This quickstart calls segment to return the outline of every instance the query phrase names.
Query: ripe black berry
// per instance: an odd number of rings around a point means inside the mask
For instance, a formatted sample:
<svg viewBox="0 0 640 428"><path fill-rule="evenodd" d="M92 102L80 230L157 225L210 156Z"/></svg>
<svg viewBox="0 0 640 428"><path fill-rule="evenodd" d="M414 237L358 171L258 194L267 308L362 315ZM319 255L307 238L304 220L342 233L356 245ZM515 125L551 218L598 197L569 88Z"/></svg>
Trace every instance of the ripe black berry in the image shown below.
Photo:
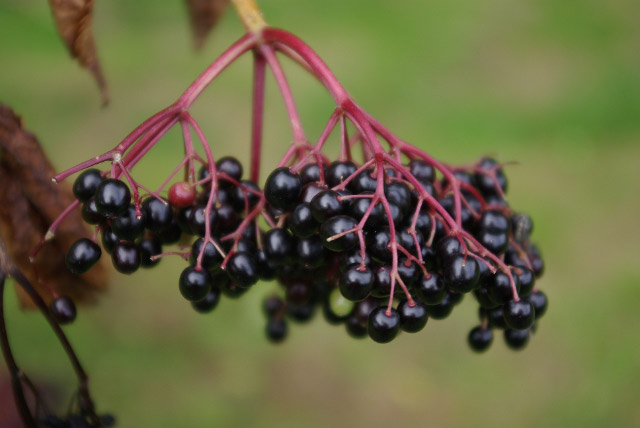
<svg viewBox="0 0 640 428"><path fill-rule="evenodd" d="M398 311L400 318L400 328L404 331L412 333L422 330L428 321L428 316L426 306L419 301L414 301L414 306L410 306L408 300L402 300L398 306Z"/></svg>
<svg viewBox="0 0 640 428"><path fill-rule="evenodd" d="M503 308L503 315L507 326L512 329L517 330L521 330L528 329L533 323L535 319L535 310L533 304L526 300L513 301L513 300L506 303Z"/></svg>
<svg viewBox="0 0 640 428"><path fill-rule="evenodd" d="M269 319L266 326L265 332L267 337L270 342L275 343L279 343L283 341L286 337L288 333L288 326L286 322L282 317L278 319Z"/></svg>
<svg viewBox="0 0 640 428"><path fill-rule="evenodd" d="M280 228L279 228L269 230L264 236L263 243L263 248L268 259L274 264L279 265L291 262L294 256L295 246L295 240L287 230Z"/></svg>
<svg viewBox="0 0 640 428"><path fill-rule="evenodd" d="M452 290L461 293L469 292L475 288L478 282L479 276L479 270L477 261L472 257L459 254L450 259L444 268L444 277L446 285Z"/></svg>
<svg viewBox="0 0 640 428"><path fill-rule="evenodd" d="M448 236L439 240L436 247L436 254L439 262L442 266L446 265L449 260L458 255L462 253L462 246L458 238L454 236Z"/></svg>
<svg viewBox="0 0 640 428"><path fill-rule="evenodd" d="M357 244L358 238L355 232L348 233L336 239L329 241L329 239L339 234L346 232L355 228L357 224L353 218L343 215L333 217L322 224L320 231L323 241L325 247L332 251L339 252L345 251L351 248Z"/></svg>
<svg viewBox="0 0 640 428"><path fill-rule="evenodd" d="M222 263L223 259L222 255L220 253L211 242L207 242L201 261L201 266L208 270L214 270ZM190 260L191 264L195 266L202 250L204 243L204 238L199 238L193 243L191 251Z"/></svg>
<svg viewBox="0 0 640 428"><path fill-rule="evenodd" d="M282 313L285 303L279 296L275 295L271 295L264 299L262 306L263 311L268 318L272 318Z"/></svg>
<svg viewBox="0 0 640 428"><path fill-rule="evenodd" d="M218 173L223 173L227 175L236 181L240 181L242 177L243 172L243 168L241 163L233 157L227 156L221 158L216 162L216 166ZM230 184L230 183L224 180L221 180L221 183L226 183L223 185Z"/></svg>
<svg viewBox="0 0 640 428"><path fill-rule="evenodd" d="M139 248L136 244L125 241L122 241L114 245L111 256L114 267L120 272L124 274L130 274L136 271L140 267L141 261L141 256Z"/></svg>
<svg viewBox="0 0 640 428"><path fill-rule="evenodd" d="M529 329L521 330L506 329L504 332L504 338L506 343L511 349L515 350L519 350L524 348L527 344L529 340L530 333Z"/></svg>
<svg viewBox="0 0 640 428"><path fill-rule="evenodd" d="M206 223L205 216L206 206L197 206L189 209L188 213L189 217L187 221L189 228L191 232L199 236L204 236L206 233ZM214 231L217 224L218 211L211 207L209 214L209 220L210 232ZM224 205L219 208L225 207Z"/></svg>
<svg viewBox="0 0 640 428"><path fill-rule="evenodd" d="M255 284L259 280L257 263L252 254L241 252L237 252L229 257L226 267L228 275L232 282L241 287L249 287Z"/></svg>
<svg viewBox="0 0 640 428"><path fill-rule="evenodd" d="M76 317L77 313L76 307L72 299L67 296L61 296L56 298L51 302L49 307L52 315L56 320L59 324L68 324L74 321Z"/></svg>
<svg viewBox="0 0 640 428"><path fill-rule="evenodd" d="M144 214L147 229L153 232L161 231L171 225L173 218L173 212L171 206L167 203L154 197L150 197L144 201L141 208Z"/></svg>
<svg viewBox="0 0 640 428"><path fill-rule="evenodd" d="M103 180L100 170L95 169L89 169L82 172L76 179L73 185L73 192L76 198L82 202L86 202L93 197L99 185Z"/></svg>
<svg viewBox="0 0 640 428"><path fill-rule="evenodd" d="M348 188L355 194L361 194L367 192L375 192L377 185L377 181L375 177L371 175L373 171L369 170L365 170L356 175L353 180L349 181Z"/></svg>
<svg viewBox="0 0 640 428"><path fill-rule="evenodd" d="M140 219L137 216L135 206L130 205L124 215L116 217L111 220L111 229L119 239L130 241L133 241L142 236L145 226L145 219L143 214Z"/></svg>
<svg viewBox="0 0 640 428"><path fill-rule="evenodd" d="M381 266L383 267L376 268L373 273L374 278L373 281L373 286L371 291L371 295L378 298L389 297L391 290L391 278L390 274L391 268L390 266Z"/></svg>
<svg viewBox="0 0 640 428"><path fill-rule="evenodd" d="M392 308L389 315L386 314L386 307L381 306L374 309L369 315L367 329L369 335L376 343L387 343L393 340L396 336L400 328L400 317L397 311Z"/></svg>
<svg viewBox="0 0 640 428"><path fill-rule="evenodd" d="M356 246L350 250L346 251L339 256L339 267L341 271L343 271L350 266L355 264L367 266L371 266L371 259L365 251L364 264L362 258L361 249Z"/></svg>
<svg viewBox="0 0 640 428"><path fill-rule="evenodd" d="M292 209L298 201L302 188L302 183L299 175L292 173L288 167L281 167L274 170L267 179L264 189L264 193L267 200L272 206L279 209L288 210Z"/></svg>
<svg viewBox="0 0 640 428"><path fill-rule="evenodd" d="M517 279L520 285L519 292L520 297L524 297L528 296L532 292L535 285L535 277L533 271L525 267L522 267L518 269Z"/></svg>
<svg viewBox="0 0 640 428"><path fill-rule="evenodd" d="M300 175L303 186L308 183L320 181L321 176L320 175L320 167L315 163L304 166L300 172Z"/></svg>
<svg viewBox="0 0 640 428"><path fill-rule="evenodd" d="M260 189L254 182L247 180L243 180L241 183L245 188L238 186L233 187L231 190L231 205L238 211L243 211L246 209L252 209L259 202L260 198L259 193L255 193L247 189L251 189L260 193Z"/></svg>
<svg viewBox="0 0 640 428"><path fill-rule="evenodd" d="M408 168L410 172L418 181L423 182L433 182L435 178L435 171L433 167L423 160L416 159L409 162Z"/></svg>
<svg viewBox="0 0 640 428"><path fill-rule="evenodd" d="M82 274L86 272L97 263L101 255L101 250L99 245L87 238L82 238L73 243L66 256L66 265L71 272L75 274Z"/></svg>
<svg viewBox="0 0 640 428"><path fill-rule="evenodd" d="M388 226L380 226L367 235L367 247L373 258L382 263L389 263L392 259L392 253L389 247L391 240L391 235Z"/></svg>
<svg viewBox="0 0 640 428"><path fill-rule="evenodd" d="M160 262L160 259L155 260L151 260L151 257L158 255L162 253L162 246L159 240L153 237L151 237L142 239L139 243L139 248L141 260L141 267L146 268L152 267L156 265Z"/></svg>
<svg viewBox="0 0 640 428"><path fill-rule="evenodd" d="M436 305L442 302L447 294L447 291L441 276L436 273L430 273L429 276L420 275L416 283L415 288L419 298L423 302L427 305Z"/></svg>
<svg viewBox="0 0 640 428"><path fill-rule="evenodd" d="M102 181L98 186L95 193L95 201L98 212L104 216L109 217L115 217L123 215L127 212L131 199L131 194L127 185L119 180L110 178Z"/></svg>
<svg viewBox="0 0 640 428"><path fill-rule="evenodd" d="M105 220L103 216L98 212L95 202L96 201L92 198L83 204L81 214L84 221L91 225L95 225L100 224Z"/></svg>
<svg viewBox="0 0 640 428"><path fill-rule="evenodd" d="M289 218L288 226L292 233L297 237L304 238L311 236L317 231L319 225L313 217L311 207L306 203L301 203L296 206Z"/></svg>
<svg viewBox="0 0 640 428"><path fill-rule="evenodd" d="M119 239L111 229L111 228L107 226L103 229L102 234L102 243L103 247L107 253L111 253L114 245L119 242Z"/></svg>
<svg viewBox="0 0 640 428"><path fill-rule="evenodd" d="M276 278L278 274L278 269L277 265L270 261L263 248L256 252L256 260L259 278L263 280L268 281L272 280Z"/></svg>
<svg viewBox="0 0 640 428"><path fill-rule="evenodd" d="M180 276L179 283L179 289L184 298L192 302L201 300L205 298L210 290L212 285L212 279L209 273L204 269L197 270L195 267L189 266L184 269Z"/></svg>
<svg viewBox="0 0 640 428"><path fill-rule="evenodd" d="M354 338L359 339L363 338L367 336L367 323L362 322L355 316L352 315L347 317L345 321L345 325L347 332L350 336Z"/></svg>
<svg viewBox="0 0 640 428"><path fill-rule="evenodd" d="M407 186L403 183L397 182L393 182L388 185L384 189L386 197L389 203L395 204L402 211L408 210L411 206L413 197L411 192Z"/></svg>
<svg viewBox="0 0 640 428"><path fill-rule="evenodd" d="M208 313L214 310L220 301L220 297L221 293L218 287L213 284L206 296L202 299L191 303L193 308L200 313Z"/></svg>
<svg viewBox="0 0 640 428"><path fill-rule="evenodd" d="M540 319L545 313L547 308L548 302L547 296L543 292L538 290L530 294L527 299L533 306L535 310L535 315L536 319Z"/></svg>
<svg viewBox="0 0 640 428"><path fill-rule="evenodd" d="M345 204L339 200L340 196L338 192L331 190L324 190L316 195L311 201L310 206L313 216L317 222L322 223L330 218L343 213Z"/></svg>
<svg viewBox="0 0 640 428"><path fill-rule="evenodd" d="M500 271L499 271L489 277L487 284L487 288L489 296L496 304L501 305L506 303L514 298L512 285L508 275ZM519 289L519 284L517 276L513 276L516 287L516 291Z"/></svg>
<svg viewBox="0 0 640 428"><path fill-rule="evenodd" d="M428 316L434 319L441 320L446 318L450 315L452 311L454 306L454 302L452 301L451 294L447 293L444 297L440 303L433 305L427 306Z"/></svg>
<svg viewBox="0 0 640 428"><path fill-rule="evenodd" d="M303 238L298 240L296 248L296 255L299 262L308 268L318 267L324 264L327 251L322 243L321 239L318 235L314 235L308 238Z"/></svg>
<svg viewBox="0 0 640 428"><path fill-rule="evenodd" d="M327 169L325 179L329 187L334 187L338 185L348 177L354 173L357 169L356 165L350 161L336 161L331 163Z"/></svg>
<svg viewBox="0 0 640 428"><path fill-rule="evenodd" d="M476 172L475 177L478 188L486 195L496 194L499 187L505 194L507 190L507 180L503 171L495 160L490 158L483 158L479 165L480 171Z"/></svg>
<svg viewBox="0 0 640 428"><path fill-rule="evenodd" d="M368 297L373 287L373 275L371 269L367 267L363 268L358 264L349 266L342 274L339 285L342 295L347 299L353 301L360 301Z"/></svg>
<svg viewBox="0 0 640 428"><path fill-rule="evenodd" d="M472 329L469 333L468 338L468 343L472 350L479 353L486 351L490 346L493 340L493 333L491 329L487 328L482 328L481 326L477 326Z"/></svg>

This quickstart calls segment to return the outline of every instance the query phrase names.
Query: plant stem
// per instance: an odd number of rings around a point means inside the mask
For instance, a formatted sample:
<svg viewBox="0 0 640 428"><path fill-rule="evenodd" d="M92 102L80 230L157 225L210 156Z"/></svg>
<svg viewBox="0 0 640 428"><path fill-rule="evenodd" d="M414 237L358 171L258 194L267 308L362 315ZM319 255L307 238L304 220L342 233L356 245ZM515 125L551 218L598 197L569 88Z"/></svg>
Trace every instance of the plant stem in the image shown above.
<svg viewBox="0 0 640 428"><path fill-rule="evenodd" d="M263 15L255 0L232 0L235 9L247 31L251 33L258 34L267 25L263 17Z"/></svg>
<svg viewBox="0 0 640 428"><path fill-rule="evenodd" d="M252 132L251 139L252 143L251 158L251 167L250 178L253 182L258 183L259 178L261 155L261 149L263 129L264 104L265 86L265 60L262 54L254 52L254 69L253 92L252 127Z"/></svg>

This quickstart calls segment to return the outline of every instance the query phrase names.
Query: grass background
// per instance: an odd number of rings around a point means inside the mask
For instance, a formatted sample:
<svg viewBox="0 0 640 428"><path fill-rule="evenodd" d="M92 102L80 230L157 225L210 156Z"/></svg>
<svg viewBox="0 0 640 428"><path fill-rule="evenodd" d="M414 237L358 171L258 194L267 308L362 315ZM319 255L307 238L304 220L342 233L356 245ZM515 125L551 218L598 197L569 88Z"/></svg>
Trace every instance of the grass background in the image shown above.
<svg viewBox="0 0 640 428"><path fill-rule="evenodd" d="M521 164L509 167L511 206L530 213L536 222L535 235L548 265L540 285L550 297L551 308L525 352L508 352L499 336L488 353L477 357L465 347L466 331L476 323L476 311L469 297L447 322L431 321L422 333L401 336L388 347L348 338L344 332L319 320L293 329L287 343L274 348L263 339L263 319L257 307L270 285L258 285L240 301L224 300L211 316L196 315L180 296L175 285L182 262L166 259L157 269L130 277L113 274L111 287L98 306L81 310L78 322L66 329L90 373L99 409L116 413L122 427L277 426L281 427L362 426L640 426L640 338L636 332L640 321L639 197L640 171L640 6L635 0L478 1L265 0L261 2L268 22L296 33L315 48L358 101L402 137L446 161L464 163L490 152ZM94 24L100 57L110 85L112 104L101 110L93 81L69 59L55 30L46 1L5 0L0 3L0 101L13 107L42 141L56 166L62 169L111 148L142 120L174 101L202 69L243 31L233 12L226 15L202 52L194 54L182 1L150 0L96 2ZM208 89L193 109L218 155L233 154L248 163L249 110L251 65L244 57ZM13 292L8 292L10 336L23 367L38 379L54 384L70 383L73 377L62 352L40 315L19 313ZM332 109L331 100L314 81L292 65L286 65L309 137L316 139ZM267 90L265 169L275 164L291 139L280 97L271 80ZM179 135L171 133L136 173L147 182L155 182L180 157Z"/></svg>

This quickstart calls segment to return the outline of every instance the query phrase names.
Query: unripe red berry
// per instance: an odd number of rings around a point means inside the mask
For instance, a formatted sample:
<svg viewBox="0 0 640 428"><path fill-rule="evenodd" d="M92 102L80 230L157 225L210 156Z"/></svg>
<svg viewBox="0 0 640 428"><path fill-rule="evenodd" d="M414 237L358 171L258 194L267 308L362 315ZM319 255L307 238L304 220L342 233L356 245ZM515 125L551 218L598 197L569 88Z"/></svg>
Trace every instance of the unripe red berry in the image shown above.
<svg viewBox="0 0 640 428"><path fill-rule="evenodd" d="M186 182L177 182L172 185L169 191L169 201L172 206L179 208L184 208L192 205L195 199L196 195L195 190L193 186Z"/></svg>

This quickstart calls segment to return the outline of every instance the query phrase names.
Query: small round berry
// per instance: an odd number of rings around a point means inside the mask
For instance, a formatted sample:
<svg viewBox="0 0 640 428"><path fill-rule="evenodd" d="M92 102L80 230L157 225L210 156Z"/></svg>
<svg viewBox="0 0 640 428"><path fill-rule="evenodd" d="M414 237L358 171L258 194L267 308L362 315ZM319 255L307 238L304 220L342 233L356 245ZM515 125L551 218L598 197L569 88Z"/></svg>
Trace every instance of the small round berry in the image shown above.
<svg viewBox="0 0 640 428"><path fill-rule="evenodd" d="M107 253L111 253L114 246L119 242L118 238L109 226L106 226L102 232L102 243L103 247Z"/></svg>
<svg viewBox="0 0 640 428"><path fill-rule="evenodd" d="M121 273L126 274L130 274L138 270L141 264L141 256L139 248L136 244L125 241L122 241L114 245L111 256L114 267Z"/></svg>
<svg viewBox="0 0 640 428"><path fill-rule="evenodd" d="M248 253L242 252L237 252L229 257L226 267L227 273L232 282L233 282L239 286L247 288L255 284L259 279L257 263L254 257Z"/></svg>
<svg viewBox="0 0 640 428"><path fill-rule="evenodd" d="M304 185L300 195L299 202L309 204L317 194L326 189L326 187L322 186L317 183L309 183Z"/></svg>
<svg viewBox="0 0 640 428"><path fill-rule="evenodd" d="M372 176L372 170L364 170L354 177L355 178L348 183L348 188L355 194L361 194L367 192L375 192L377 185L377 181L375 176Z"/></svg>
<svg viewBox="0 0 640 428"><path fill-rule="evenodd" d="M263 243L263 248L268 259L274 264L279 265L290 263L293 259L295 255L295 240L287 230L280 228L270 229L264 236Z"/></svg>
<svg viewBox="0 0 640 428"><path fill-rule="evenodd" d="M373 272L367 267L361 268L360 264L356 264L348 267L342 274L340 278L339 287L340 291L345 298L354 301L360 301L368 297L373 287Z"/></svg>
<svg viewBox="0 0 640 428"><path fill-rule="evenodd" d="M218 268L222 262L223 258L219 251L211 242L207 242L201 261L201 266L208 270L213 270ZM204 243L204 238L199 238L193 243L191 251L190 260L191 264L195 266L202 250Z"/></svg>
<svg viewBox="0 0 640 428"><path fill-rule="evenodd" d="M95 193L95 199L96 207L99 213L106 217L115 217L123 215L126 213L131 201L131 194L128 186L123 182L119 180L110 178L102 181L98 186Z"/></svg>
<svg viewBox="0 0 640 428"><path fill-rule="evenodd" d="M174 244L180 241L183 235L183 233L175 217L174 218L169 226L159 231L154 233L154 236L159 239L162 244Z"/></svg>
<svg viewBox="0 0 640 428"><path fill-rule="evenodd" d="M308 238L303 238L298 240L296 248L296 252L297 260L306 267L311 268L322 266L325 262L326 255L327 251L322 243L321 239L318 235L314 235Z"/></svg>
<svg viewBox="0 0 640 428"><path fill-rule="evenodd" d="M518 272L517 279L520 285L519 292L519 297L525 297L531 294L535 285L535 276L532 270L525 267L521 267Z"/></svg>
<svg viewBox="0 0 640 428"><path fill-rule="evenodd" d="M345 251L353 247L357 244L358 240L356 233L352 232L348 233L336 238L336 236L355 228L357 224L354 218L342 215L333 217L322 224L320 231L323 241L325 247L332 251L339 252Z"/></svg>
<svg viewBox="0 0 640 428"><path fill-rule="evenodd" d="M436 247L436 254L440 265L446 265L449 260L458 255L462 253L462 247L460 242L458 238L454 236L448 236L439 240Z"/></svg>
<svg viewBox="0 0 640 428"><path fill-rule="evenodd" d="M178 209L176 218L178 225L182 232L188 234L193 234L190 224L190 219L195 208L191 206L182 209ZM214 211L216 210L211 210Z"/></svg>
<svg viewBox="0 0 640 428"><path fill-rule="evenodd" d="M64 295L54 299L49 306L51 313L58 323L63 325L68 324L74 321L76 317L77 313L76 307L73 301L70 297Z"/></svg>
<svg viewBox="0 0 640 428"><path fill-rule="evenodd" d="M310 206L313 216L317 222L321 223L332 217L342 214L344 210L344 204L340 199L341 195L337 192L332 190L324 190L317 194L311 201Z"/></svg>
<svg viewBox="0 0 640 428"><path fill-rule="evenodd" d="M279 209L288 210L292 209L298 201L302 190L302 183L299 175L292 173L288 167L281 167L274 170L269 176L264 187L264 193L267 200L272 206Z"/></svg>
<svg viewBox="0 0 640 428"><path fill-rule="evenodd" d="M205 298L210 290L212 285L212 279L209 273L204 269L197 270L195 267L189 266L184 269L180 276L179 283L179 288L181 293L184 298L192 302L201 300Z"/></svg>
<svg viewBox="0 0 640 428"><path fill-rule="evenodd" d="M95 225L103 223L105 219L98 211L95 202L96 201L92 198L83 204L81 213L82 217L85 221L87 223L91 225Z"/></svg>
<svg viewBox="0 0 640 428"><path fill-rule="evenodd" d="M273 318L277 316L283 312L285 304L284 300L280 297L276 295L272 295L265 298L262 305L263 311L268 318Z"/></svg>
<svg viewBox="0 0 640 428"><path fill-rule="evenodd" d="M287 303L293 305L304 305L310 302L313 296L313 290L312 283L304 280L296 279L286 285L286 289L285 294Z"/></svg>
<svg viewBox="0 0 640 428"><path fill-rule="evenodd" d="M222 173L227 175L236 181L240 181L242 177L243 173L243 168L241 163L235 158L230 156L225 157L221 158L216 162L217 173ZM221 181L225 187L227 183L232 184L227 181L221 179Z"/></svg>
<svg viewBox="0 0 640 428"><path fill-rule="evenodd" d="M254 182L247 180L243 180L241 183L242 186L236 186L231 189L231 198L230 202L234 209L240 212L246 209L250 210L255 207L260 200L260 196L259 195L261 191L259 187Z"/></svg>
<svg viewBox="0 0 640 428"><path fill-rule="evenodd" d="M346 317L352 312L354 307L354 303L343 296L339 289L335 288L337 289L333 289L329 295L328 304L333 314L340 318Z"/></svg>
<svg viewBox="0 0 640 428"><path fill-rule="evenodd" d="M281 318L277 319L273 318L268 320L265 331L268 340L273 343L281 343L286 337L288 333L288 326L285 320Z"/></svg>
<svg viewBox="0 0 640 428"><path fill-rule="evenodd" d="M506 329L504 332L504 338L506 343L511 349L516 350L520 350L524 348L527 344L529 340L530 335L530 331L528 329L520 330Z"/></svg>
<svg viewBox="0 0 640 428"><path fill-rule="evenodd" d="M131 204L124 215L116 217L111 220L111 229L119 239L133 242L143 234L145 227L145 218L143 213L140 218L138 218L135 207Z"/></svg>
<svg viewBox="0 0 640 428"><path fill-rule="evenodd" d="M480 244L495 255L500 256L507 250L509 242L508 234L506 232L502 233L498 233L485 230L480 230L477 234L477 238Z"/></svg>
<svg viewBox="0 0 640 428"><path fill-rule="evenodd" d="M487 210L483 212L481 217L478 223L478 228L488 231L496 233L507 233L510 227L510 222L508 218L501 212L497 210Z"/></svg>
<svg viewBox="0 0 640 428"><path fill-rule="evenodd" d="M390 263L392 260L392 253L390 249L391 236L389 226L380 226L368 234L367 239L367 248L373 258L382 263Z"/></svg>
<svg viewBox="0 0 640 428"><path fill-rule="evenodd" d="M320 171L320 167L315 163L304 166L301 170L300 173L301 180L303 185L314 182L318 182L321 178ZM323 168L324 170L324 165Z"/></svg>
<svg viewBox="0 0 640 428"><path fill-rule="evenodd" d="M429 276L420 275L416 284L416 291L421 301L428 305L436 305L442 302L447 294L447 291L444 282L439 274L435 273L430 273Z"/></svg>
<svg viewBox="0 0 640 428"><path fill-rule="evenodd" d="M327 169L325 179L329 187L334 187L338 185L347 178L351 175L356 172L357 168L355 164L350 161L335 161L331 163Z"/></svg>
<svg viewBox="0 0 640 428"><path fill-rule="evenodd" d="M97 263L101 255L101 250L99 245L87 238L82 238L73 243L66 256L66 265L71 272L75 274L82 274L86 272Z"/></svg>
<svg viewBox="0 0 640 428"><path fill-rule="evenodd" d="M409 163L408 167L409 171L418 181L423 182L433 182L435 178L435 169L429 164L423 160L418 159L414 159Z"/></svg>
<svg viewBox="0 0 640 428"><path fill-rule="evenodd" d="M522 300L516 301L512 300L505 304L503 310L503 315L507 326L512 329L517 330L529 329L535 320L535 310L533 304L526 300Z"/></svg>
<svg viewBox="0 0 640 428"><path fill-rule="evenodd" d="M369 335L376 343L387 343L393 340L397 335L400 328L400 317L398 313L395 309L391 308L391 312L387 315L386 311L387 307L381 306L374 309L369 315L367 329Z"/></svg>
<svg viewBox="0 0 640 428"><path fill-rule="evenodd" d="M361 250L358 246L351 249L340 254L339 259L339 270L343 271L350 266L355 264L367 266L371 266L371 259L365 251L364 264L362 258Z"/></svg>
<svg viewBox="0 0 640 428"><path fill-rule="evenodd" d="M473 292L474 296L480 305L481 308L490 309L500 306L494 302L489 295L488 289L484 286L476 288Z"/></svg>
<svg viewBox="0 0 640 428"><path fill-rule="evenodd" d="M311 302L305 304L299 305L287 305L286 309L287 315L292 321L300 323L305 323L312 320L315 315L316 311L316 305Z"/></svg>
<svg viewBox="0 0 640 428"><path fill-rule="evenodd" d="M413 196L410 190L404 183L398 182L393 182L386 186L384 190L388 202L394 204L399 207L401 211L406 211L411 207L412 203Z"/></svg>
<svg viewBox="0 0 640 428"><path fill-rule="evenodd" d="M397 271L403 283L408 287L413 287L414 284L418 276L418 269L415 263L407 259L405 260L399 260L398 262Z"/></svg>
<svg viewBox="0 0 640 428"><path fill-rule="evenodd" d="M548 305L548 300L546 295L544 292L537 290L530 294L527 299L533 306L535 311L535 315L536 319L540 319L545 313Z"/></svg>
<svg viewBox="0 0 640 428"><path fill-rule="evenodd" d="M364 323L355 316L351 315L346 318L345 323L346 330L350 337L357 339L361 339L367 336L367 322Z"/></svg>
<svg viewBox="0 0 640 428"><path fill-rule="evenodd" d="M503 314L503 306L499 306L485 311L484 312L486 315L490 325L495 328L501 329L505 329L506 326Z"/></svg>
<svg viewBox="0 0 640 428"><path fill-rule="evenodd" d="M477 184L477 186L483 194L487 195L498 194L498 188L504 193L506 193L508 183L505 175L502 169L494 159L490 158L483 158L480 162L478 166L481 170L476 172L475 177Z"/></svg>
<svg viewBox="0 0 640 428"><path fill-rule="evenodd" d="M486 351L490 346L493 340L493 333L491 329L487 328L483 328L480 326L476 326L469 332L468 339L468 343L472 350L479 353Z"/></svg>
<svg viewBox="0 0 640 428"><path fill-rule="evenodd" d="M73 186L73 192L75 197L82 202L86 202L94 196L99 185L103 180L101 173L98 169L89 169L82 172L75 180Z"/></svg>
<svg viewBox="0 0 640 428"><path fill-rule="evenodd" d="M446 318L450 315L452 311L454 306L454 302L452 301L451 294L447 293L441 302L437 304L428 306L427 309L429 317L437 320L441 320Z"/></svg>
<svg viewBox="0 0 640 428"><path fill-rule="evenodd" d="M490 298L498 305L502 305L508 302L514 298L513 289L509 276L501 271L498 271L489 277L487 284L487 290ZM519 289L518 277L514 275L513 277L517 292Z"/></svg>
<svg viewBox="0 0 640 428"><path fill-rule="evenodd" d="M168 198L171 205L177 208L184 208L192 205L195 200L196 196L196 192L194 186L187 182L182 181L174 183L169 189Z"/></svg>
<svg viewBox="0 0 640 428"><path fill-rule="evenodd" d="M192 306L197 312L202 313L208 313L214 310L217 306L220 300L221 293L218 287L212 285L209 291L205 297L199 301L191 302Z"/></svg>
<svg viewBox="0 0 640 428"><path fill-rule="evenodd" d="M206 206L197 206L190 209L189 213L189 217L187 221L191 233L195 234L199 236L204 236L206 233L206 223L205 216ZM219 212L211 207L209 215L209 222L210 232L214 231L217 224L218 213Z"/></svg>
<svg viewBox="0 0 640 428"><path fill-rule="evenodd" d="M272 280L276 278L278 274L278 266L270 261L263 248L256 252L256 259L258 271L259 278L262 280L268 281Z"/></svg>
<svg viewBox="0 0 640 428"><path fill-rule="evenodd" d="M417 332L423 329L427 323L428 319L427 307L420 301L414 301L414 306L410 306L408 300L404 300L399 303L397 311L398 311L400 318L400 328L404 331L412 333Z"/></svg>
<svg viewBox="0 0 640 428"><path fill-rule="evenodd" d="M151 257L156 256L162 253L162 246L159 240L152 237L141 239L141 241L138 243L141 259L141 266L144 268L148 268L152 267L156 265L160 262L160 259L152 260Z"/></svg>
<svg viewBox="0 0 640 428"><path fill-rule="evenodd" d="M391 278L390 274L391 268L390 266L382 266L374 269L373 274L373 286L371 292L371 296L379 298L389 297L391 290Z"/></svg>
<svg viewBox="0 0 640 428"><path fill-rule="evenodd" d="M479 270L477 261L470 256L466 256L459 254L450 259L444 268L444 277L446 285L452 290L461 293L472 291L477 285L479 277Z"/></svg>
<svg viewBox="0 0 640 428"><path fill-rule="evenodd" d="M154 197L150 197L145 200L141 207L145 217L146 225L147 229L153 232L161 231L171 225L173 218L173 212L171 206L163 201Z"/></svg>
<svg viewBox="0 0 640 428"><path fill-rule="evenodd" d="M312 212L311 207L306 203L301 203L296 206L289 218L288 227L295 236L302 238L306 238L314 234L318 229L319 225L314 218Z"/></svg>

